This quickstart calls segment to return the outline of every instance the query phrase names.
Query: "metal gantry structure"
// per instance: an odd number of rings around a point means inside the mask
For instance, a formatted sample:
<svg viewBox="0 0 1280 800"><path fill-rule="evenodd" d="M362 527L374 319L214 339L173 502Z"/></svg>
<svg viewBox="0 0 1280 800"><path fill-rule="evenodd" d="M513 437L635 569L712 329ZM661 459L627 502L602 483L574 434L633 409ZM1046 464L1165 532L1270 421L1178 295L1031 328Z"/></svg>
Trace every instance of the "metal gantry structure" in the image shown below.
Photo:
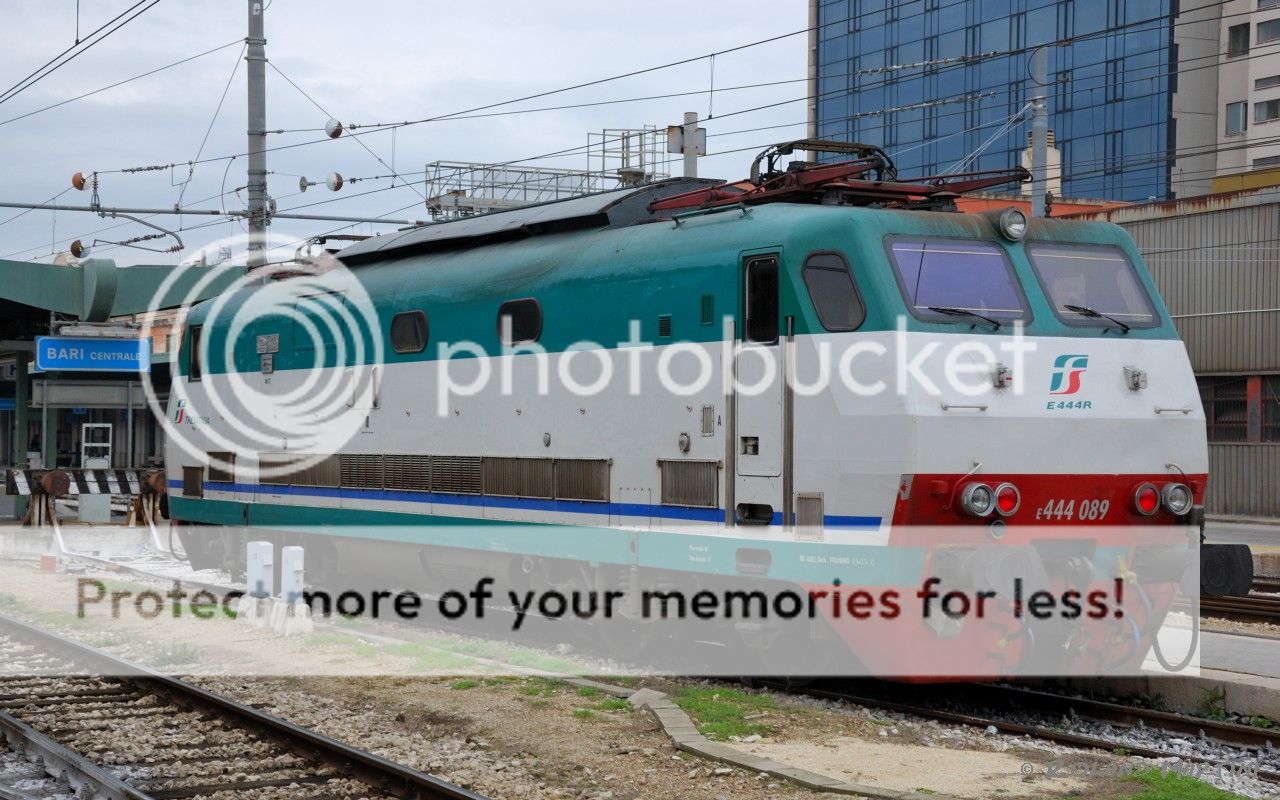
<svg viewBox="0 0 1280 800"><path fill-rule="evenodd" d="M663 155L667 133L654 125L638 129L608 129L588 135L588 169L583 170L447 161L434 161L425 165L426 209L434 219L442 221L650 183L669 177Z"/></svg>

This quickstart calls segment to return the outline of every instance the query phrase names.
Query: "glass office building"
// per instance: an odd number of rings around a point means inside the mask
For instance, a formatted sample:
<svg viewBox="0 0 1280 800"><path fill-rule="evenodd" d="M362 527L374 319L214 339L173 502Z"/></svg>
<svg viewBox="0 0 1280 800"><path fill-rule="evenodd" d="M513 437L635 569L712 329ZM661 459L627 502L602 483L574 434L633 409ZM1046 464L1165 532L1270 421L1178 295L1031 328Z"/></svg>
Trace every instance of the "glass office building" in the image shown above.
<svg viewBox="0 0 1280 800"><path fill-rule="evenodd" d="M1172 0L810 0L818 4L818 136L880 145L894 158L903 177L1018 166L1032 124L1029 108L1007 129L1004 123L1024 109L1037 90L1031 74L1032 47L1048 43L1048 119L1062 157L1062 196L1135 200L1168 196L1173 145L1171 64L1176 62L1169 13ZM892 67L968 56L976 61L897 68ZM982 152L961 169L968 155Z"/></svg>

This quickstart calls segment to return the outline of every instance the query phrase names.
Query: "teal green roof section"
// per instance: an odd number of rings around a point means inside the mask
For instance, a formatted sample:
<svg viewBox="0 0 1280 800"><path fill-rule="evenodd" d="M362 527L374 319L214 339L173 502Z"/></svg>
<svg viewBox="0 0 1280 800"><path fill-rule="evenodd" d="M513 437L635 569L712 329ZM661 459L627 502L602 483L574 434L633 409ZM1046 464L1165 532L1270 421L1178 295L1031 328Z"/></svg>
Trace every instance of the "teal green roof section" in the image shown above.
<svg viewBox="0 0 1280 800"><path fill-rule="evenodd" d="M119 316L141 313L153 309L173 308L185 302L194 302L214 296L226 290L241 274L235 270L221 270L198 294L188 295L201 279L210 274L203 267L181 268L171 265L143 265L119 267L109 259L89 259L74 265L60 265L18 261L0 260L0 301L96 322ZM156 297L162 285L171 276L175 277L160 298Z"/></svg>

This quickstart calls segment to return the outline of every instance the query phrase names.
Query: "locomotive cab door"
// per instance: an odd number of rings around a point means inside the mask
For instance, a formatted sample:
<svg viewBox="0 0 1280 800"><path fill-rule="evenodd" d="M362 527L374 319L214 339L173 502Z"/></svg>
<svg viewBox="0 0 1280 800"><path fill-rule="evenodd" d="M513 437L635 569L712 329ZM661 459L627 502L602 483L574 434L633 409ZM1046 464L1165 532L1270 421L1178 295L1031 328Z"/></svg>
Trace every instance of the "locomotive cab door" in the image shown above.
<svg viewBox="0 0 1280 800"><path fill-rule="evenodd" d="M782 509L783 431L783 397L782 346L780 309L782 273L779 252L743 256L741 285L742 313L735 362L735 496L737 521L741 524L769 524Z"/></svg>

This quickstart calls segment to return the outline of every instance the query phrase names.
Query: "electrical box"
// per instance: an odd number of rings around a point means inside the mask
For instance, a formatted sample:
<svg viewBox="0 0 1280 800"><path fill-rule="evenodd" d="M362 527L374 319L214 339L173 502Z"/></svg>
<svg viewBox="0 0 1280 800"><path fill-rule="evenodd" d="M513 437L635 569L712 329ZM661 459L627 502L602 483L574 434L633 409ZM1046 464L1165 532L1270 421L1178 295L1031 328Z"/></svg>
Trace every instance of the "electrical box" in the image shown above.
<svg viewBox="0 0 1280 800"><path fill-rule="evenodd" d="M281 583L279 595L285 602L292 603L302 599L305 586L304 575L304 548L299 546L286 546L281 548Z"/></svg>
<svg viewBox="0 0 1280 800"><path fill-rule="evenodd" d="M112 436L113 426L109 423L84 423L81 427L81 467L88 469L107 469L111 467L112 459Z"/></svg>
<svg viewBox="0 0 1280 800"><path fill-rule="evenodd" d="M246 589L250 597L264 598L274 596L274 547L272 543L267 541L252 541L247 543L247 567L246 572L247 582Z"/></svg>

